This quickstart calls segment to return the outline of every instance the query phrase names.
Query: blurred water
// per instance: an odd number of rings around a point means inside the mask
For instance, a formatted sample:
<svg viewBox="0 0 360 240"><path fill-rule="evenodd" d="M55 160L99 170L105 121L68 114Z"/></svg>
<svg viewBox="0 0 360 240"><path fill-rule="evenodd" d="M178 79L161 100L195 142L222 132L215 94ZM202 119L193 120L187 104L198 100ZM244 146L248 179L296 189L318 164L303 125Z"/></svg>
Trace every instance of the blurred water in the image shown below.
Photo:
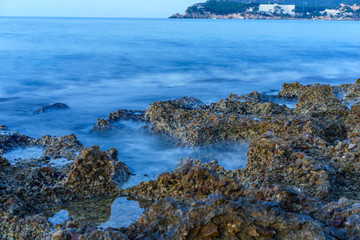
<svg viewBox="0 0 360 240"><path fill-rule="evenodd" d="M122 128L106 136L99 136L89 132L97 117L106 117L108 113L118 108L143 109L152 101L172 99L184 96L195 96L206 102L216 101L227 96L230 92L240 94L255 90L264 91L280 88L283 82L299 81L304 84L318 82L335 84L352 82L360 76L360 22L315 21L223 20L136 19L35 18L0 18L0 123L6 125L12 130L36 137L47 134L56 135L75 133L86 146L97 144L104 150L113 147L119 149L119 158L127 164L136 175L126 186L156 177L159 173L171 170L179 157L194 156L204 160L216 159L229 170L245 165L247 144L229 147L187 149L174 146L160 137L144 133L139 124L125 121ZM70 110L53 112L37 115L33 113L38 107L62 101L70 106Z"/></svg>

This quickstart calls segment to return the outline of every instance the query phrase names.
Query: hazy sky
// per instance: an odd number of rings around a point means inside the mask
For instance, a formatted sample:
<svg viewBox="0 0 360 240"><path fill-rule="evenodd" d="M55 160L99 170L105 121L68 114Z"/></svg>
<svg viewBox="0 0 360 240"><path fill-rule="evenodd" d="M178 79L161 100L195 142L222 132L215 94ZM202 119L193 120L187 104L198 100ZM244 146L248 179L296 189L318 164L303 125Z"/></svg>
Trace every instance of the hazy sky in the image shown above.
<svg viewBox="0 0 360 240"><path fill-rule="evenodd" d="M206 0L0 0L0 16L47 16L82 17L160 17L167 17L176 12L183 13L186 8L190 5L199 2L203 2Z"/></svg>

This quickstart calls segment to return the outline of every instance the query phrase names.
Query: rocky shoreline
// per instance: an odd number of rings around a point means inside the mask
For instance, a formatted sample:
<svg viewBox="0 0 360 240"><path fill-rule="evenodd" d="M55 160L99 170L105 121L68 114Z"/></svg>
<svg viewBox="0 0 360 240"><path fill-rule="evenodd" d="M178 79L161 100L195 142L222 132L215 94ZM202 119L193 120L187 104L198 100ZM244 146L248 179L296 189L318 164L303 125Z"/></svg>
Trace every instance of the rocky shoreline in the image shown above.
<svg viewBox="0 0 360 240"><path fill-rule="evenodd" d="M120 188L131 176L129 168L118 159L117 150L113 148L102 152L98 146L84 147L74 134L60 137L46 136L36 139L11 131L2 125L0 130L0 239L52 239L56 240L83 239L360 239L360 78L353 83L334 86L317 84L304 86L297 82L283 85L277 95L262 94L255 91L245 95L230 94L228 98L207 105L193 97L184 97L179 99L152 103L145 111L118 110L109 114L108 119L98 119L91 131L101 134L112 130L120 120L140 121L150 133L163 135L176 145L191 147L204 146L220 143L232 144L244 141L250 143L245 169L226 170L215 161L204 163L196 159L180 159L177 168L170 172L161 174L157 179L124 189ZM124 197L146 202L142 216L128 227L102 229L90 223L70 219L54 226L42 212L45 209L88 199L111 198ZM20 159L10 163L4 156L16 148L41 147L44 151L41 157L28 160ZM280 100L292 100L297 102L294 108L279 104ZM52 164L59 159L66 159L66 164Z"/></svg>

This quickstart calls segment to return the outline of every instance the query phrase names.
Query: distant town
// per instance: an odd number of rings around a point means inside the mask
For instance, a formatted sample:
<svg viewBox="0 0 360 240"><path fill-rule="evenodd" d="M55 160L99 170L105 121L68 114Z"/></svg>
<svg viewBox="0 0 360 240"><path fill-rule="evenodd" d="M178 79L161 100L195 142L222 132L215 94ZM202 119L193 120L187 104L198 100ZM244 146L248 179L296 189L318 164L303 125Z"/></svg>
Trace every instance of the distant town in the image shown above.
<svg viewBox="0 0 360 240"><path fill-rule="evenodd" d="M191 6L182 14L176 13L169 18L197 18L220 19L302 19L325 20L360 20L360 3L348 4L341 3L338 7L315 6L308 4L308 2L304 1L300 4L297 0L297 4L266 3L260 3L252 2L248 3L234 0L234 1L211 0L204 3L195 4Z"/></svg>

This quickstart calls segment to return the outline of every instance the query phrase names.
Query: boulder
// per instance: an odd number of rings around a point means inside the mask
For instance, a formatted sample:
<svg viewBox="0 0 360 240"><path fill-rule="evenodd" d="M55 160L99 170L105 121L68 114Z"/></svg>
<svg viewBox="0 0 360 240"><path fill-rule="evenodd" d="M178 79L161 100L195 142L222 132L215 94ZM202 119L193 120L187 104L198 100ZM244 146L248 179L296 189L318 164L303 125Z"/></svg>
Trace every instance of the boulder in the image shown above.
<svg viewBox="0 0 360 240"><path fill-rule="evenodd" d="M90 196L98 196L113 195L117 193L117 188L111 177L113 173L114 167L112 163L107 156L105 152L102 152L98 146L93 146L86 149L81 152L81 157L74 162L67 177L66 177L64 185L74 193L76 197L81 198L86 198Z"/></svg>
<svg viewBox="0 0 360 240"><path fill-rule="evenodd" d="M65 110L69 109L69 106L63 103L57 103L50 105L41 107L35 112L39 114L43 113L56 110Z"/></svg>

